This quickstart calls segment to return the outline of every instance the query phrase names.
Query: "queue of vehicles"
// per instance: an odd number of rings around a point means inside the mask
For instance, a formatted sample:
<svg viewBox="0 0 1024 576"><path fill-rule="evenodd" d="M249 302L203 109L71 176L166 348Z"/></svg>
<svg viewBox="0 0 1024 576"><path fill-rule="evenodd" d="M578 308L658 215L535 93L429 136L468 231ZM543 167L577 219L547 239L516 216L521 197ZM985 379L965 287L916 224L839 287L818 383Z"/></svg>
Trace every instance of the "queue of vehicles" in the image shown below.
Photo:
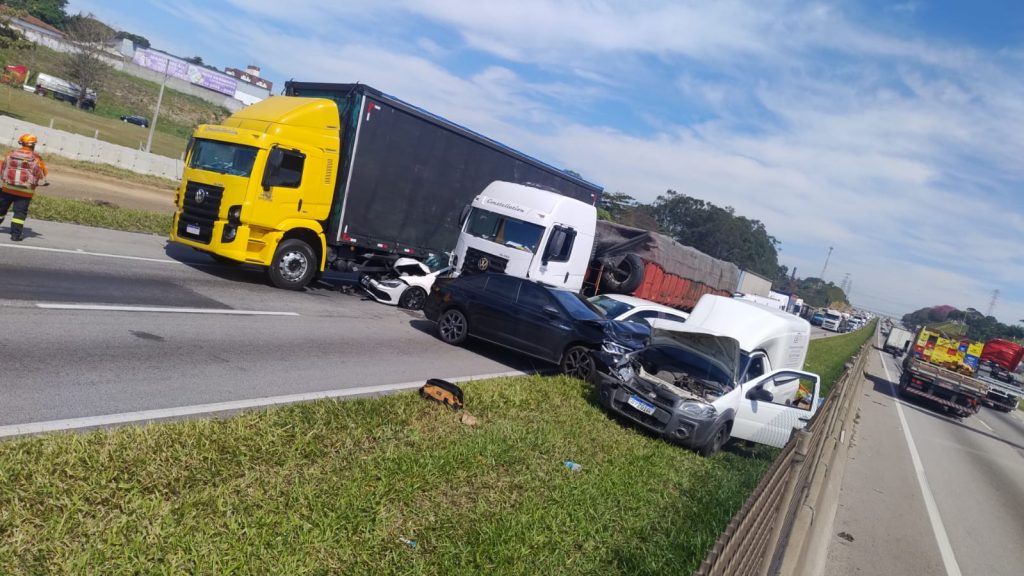
<svg viewBox="0 0 1024 576"><path fill-rule="evenodd" d="M730 436L779 446L817 410L818 376L800 372L807 349L809 324L797 316L731 297L741 272L736 267L641 230L598 227L595 205L603 189L571 172L555 168L465 128L365 85L288 82L285 96L272 97L233 114L220 125L199 125L189 145L170 238L226 262L263 266L273 286L300 290L328 269L354 273L373 300L414 309L422 307L443 341L458 345L470 338L487 340L559 366L567 374L597 382L610 394L606 408L627 418L667 418L675 427L662 433L703 453L715 453ZM681 255L706 258L707 277L683 278L676 261ZM630 295L653 294L673 307ZM687 304L694 309L689 318L673 306Z"/></svg>

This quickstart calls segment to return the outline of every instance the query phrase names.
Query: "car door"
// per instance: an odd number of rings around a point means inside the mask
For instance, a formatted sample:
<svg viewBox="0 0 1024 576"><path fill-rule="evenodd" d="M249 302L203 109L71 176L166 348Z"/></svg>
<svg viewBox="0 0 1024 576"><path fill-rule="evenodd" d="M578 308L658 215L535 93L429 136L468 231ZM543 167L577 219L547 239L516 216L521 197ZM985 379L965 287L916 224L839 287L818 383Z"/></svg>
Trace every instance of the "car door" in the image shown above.
<svg viewBox="0 0 1024 576"><path fill-rule="evenodd" d="M469 314L470 332L475 336L489 340L502 345L516 347L517 343L515 331L516 323L514 305L521 281L517 278L500 274L490 274L487 278L482 291L469 305Z"/></svg>
<svg viewBox="0 0 1024 576"><path fill-rule="evenodd" d="M792 370L779 370L742 384L738 389L741 396L731 435L736 438L782 448L788 441L794 428L803 428L817 410L820 396L820 379L816 374Z"/></svg>
<svg viewBox="0 0 1024 576"><path fill-rule="evenodd" d="M517 338L521 350L532 355L554 361L560 359L564 345L569 339L572 329L572 323L568 316L545 289L530 282L523 282L519 291L516 308L517 320Z"/></svg>

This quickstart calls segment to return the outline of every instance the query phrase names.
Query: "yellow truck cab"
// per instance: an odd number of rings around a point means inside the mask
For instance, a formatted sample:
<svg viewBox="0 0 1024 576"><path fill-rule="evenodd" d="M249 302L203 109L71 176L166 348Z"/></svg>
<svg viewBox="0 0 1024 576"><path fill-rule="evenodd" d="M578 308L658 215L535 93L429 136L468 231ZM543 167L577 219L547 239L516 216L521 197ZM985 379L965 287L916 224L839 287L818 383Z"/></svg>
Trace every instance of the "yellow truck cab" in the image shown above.
<svg viewBox="0 0 1024 576"><path fill-rule="evenodd" d="M361 84L287 83L285 96L274 96L235 113L219 125L201 125L196 129L187 151L170 239L208 253L220 261L255 264L266 268L271 283L285 289L301 289L327 267L350 272L388 272L398 256L437 261L454 248L460 231L459 214L487 185L497 180L532 184L594 204L602 189L569 171L557 169L447 120Z"/></svg>
<svg viewBox="0 0 1024 576"><path fill-rule="evenodd" d="M177 209L170 239L210 253L224 260L258 264L267 267L271 281L280 288L303 287L324 265L326 246L322 221L327 219L334 193L339 144L339 116L336 104L331 100L277 96L267 99L233 114L220 125L201 125L195 131L188 150L182 182L178 190Z"/></svg>

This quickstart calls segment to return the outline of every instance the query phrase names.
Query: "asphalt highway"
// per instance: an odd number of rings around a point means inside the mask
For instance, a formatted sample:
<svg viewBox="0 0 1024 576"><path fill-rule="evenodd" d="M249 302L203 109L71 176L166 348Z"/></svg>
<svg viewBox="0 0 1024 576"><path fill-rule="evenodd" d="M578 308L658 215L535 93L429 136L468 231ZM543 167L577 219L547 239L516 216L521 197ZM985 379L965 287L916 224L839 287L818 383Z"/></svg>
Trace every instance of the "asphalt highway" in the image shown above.
<svg viewBox="0 0 1024 576"><path fill-rule="evenodd" d="M348 278L334 277L303 292L282 291L268 285L259 269L219 265L206 255L154 236L29 220L30 233L22 243L10 243L4 227L0 235L0 426L95 416L426 380L431 377L454 378L534 369L533 363L481 342L460 349L443 344L431 332L433 325L417 314L370 301L358 292L344 293L337 289Z"/></svg>
<svg viewBox="0 0 1024 576"><path fill-rule="evenodd" d="M941 414L924 402L896 398L894 387L901 369L892 356L871 350L853 443L841 493L826 573L830 575L1018 575L1024 566L1024 412L1005 413L983 408L979 414L960 421Z"/></svg>

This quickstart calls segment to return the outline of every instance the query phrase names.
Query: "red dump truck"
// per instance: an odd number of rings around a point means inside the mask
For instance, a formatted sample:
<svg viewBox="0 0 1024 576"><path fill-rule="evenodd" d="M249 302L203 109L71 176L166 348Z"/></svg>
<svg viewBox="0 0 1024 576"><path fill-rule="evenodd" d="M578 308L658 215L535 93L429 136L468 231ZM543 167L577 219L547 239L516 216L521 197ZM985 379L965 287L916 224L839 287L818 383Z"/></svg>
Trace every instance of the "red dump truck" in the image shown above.
<svg viewBox="0 0 1024 576"><path fill-rule="evenodd" d="M683 245L662 234L604 221L598 221L596 231L594 258L583 289L586 295L606 293L631 295L671 307L690 310L705 293L731 297L738 284L740 269L734 264L713 258L694 248Z"/></svg>
<svg viewBox="0 0 1024 576"><path fill-rule="evenodd" d="M1021 397L1024 396L1024 388L1019 378L1015 373L1024 358L1024 347L1011 341L1000 339L993 339L986 342L980 357L979 376L992 386L984 400L984 404L995 409L1008 412L1015 410Z"/></svg>

